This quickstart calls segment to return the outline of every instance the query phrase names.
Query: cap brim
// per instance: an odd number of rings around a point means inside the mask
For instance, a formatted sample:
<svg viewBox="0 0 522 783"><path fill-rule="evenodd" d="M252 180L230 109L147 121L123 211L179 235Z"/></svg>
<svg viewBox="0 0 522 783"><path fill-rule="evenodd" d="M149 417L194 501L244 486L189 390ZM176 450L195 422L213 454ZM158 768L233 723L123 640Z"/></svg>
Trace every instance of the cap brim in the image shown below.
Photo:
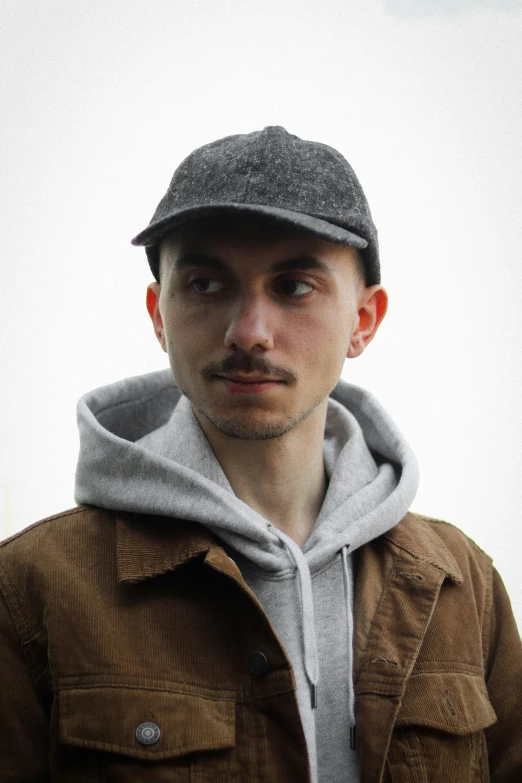
<svg viewBox="0 0 522 783"><path fill-rule="evenodd" d="M219 214L257 214L272 218L287 225L309 232L320 238L336 243L352 246L361 250L367 248L368 242L353 232L319 218L292 211L270 206L250 204L222 203L188 208L166 217L150 225L131 240L132 244L138 246L153 246L173 229L183 224L202 218Z"/></svg>

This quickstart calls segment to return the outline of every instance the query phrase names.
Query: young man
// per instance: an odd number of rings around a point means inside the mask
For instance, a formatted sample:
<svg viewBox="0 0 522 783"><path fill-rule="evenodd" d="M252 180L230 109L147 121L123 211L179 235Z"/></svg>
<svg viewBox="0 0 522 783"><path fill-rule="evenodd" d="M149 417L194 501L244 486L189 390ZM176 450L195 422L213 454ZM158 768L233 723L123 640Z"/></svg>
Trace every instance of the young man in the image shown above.
<svg viewBox="0 0 522 783"><path fill-rule="evenodd" d="M5 543L0 550L0 704L4 729L0 734L0 781L250 781L258 783L516 782L522 776L522 648L507 595L490 559L455 527L407 512L417 489L417 466L410 448L384 410L368 392L339 381L344 359L358 357L374 336L386 312L387 297L380 280L376 232L364 194L350 166L337 151L270 126L259 132L229 137L197 149L179 167L149 226L133 242L145 246L155 280L147 290L147 308L171 369L114 384L86 395L78 404L81 441L76 494L80 506L36 525Z"/></svg>

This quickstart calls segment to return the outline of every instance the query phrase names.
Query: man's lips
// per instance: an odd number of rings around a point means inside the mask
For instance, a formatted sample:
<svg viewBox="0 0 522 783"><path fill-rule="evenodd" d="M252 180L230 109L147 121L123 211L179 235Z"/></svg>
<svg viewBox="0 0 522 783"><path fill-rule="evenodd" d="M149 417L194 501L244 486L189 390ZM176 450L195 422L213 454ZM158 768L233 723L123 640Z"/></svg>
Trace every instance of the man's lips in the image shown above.
<svg viewBox="0 0 522 783"><path fill-rule="evenodd" d="M239 383L251 384L266 383L277 383L281 382L280 380L272 377L268 377L247 375L218 374L217 377L234 382Z"/></svg>
<svg viewBox="0 0 522 783"><path fill-rule="evenodd" d="M223 383L230 393L235 394L255 394L267 391L284 382L274 378L264 376L217 374L215 377Z"/></svg>

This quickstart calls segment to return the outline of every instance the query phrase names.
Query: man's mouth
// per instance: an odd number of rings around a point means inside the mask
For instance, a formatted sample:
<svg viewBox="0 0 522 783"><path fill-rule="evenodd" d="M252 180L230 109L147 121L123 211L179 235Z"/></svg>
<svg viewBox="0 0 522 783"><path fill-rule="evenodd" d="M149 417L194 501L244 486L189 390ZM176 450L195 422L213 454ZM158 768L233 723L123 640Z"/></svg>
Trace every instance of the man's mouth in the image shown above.
<svg viewBox="0 0 522 783"><path fill-rule="evenodd" d="M268 391L285 382L275 378L267 376L236 374L217 374L215 377L220 380L230 393L235 394L255 394Z"/></svg>
<svg viewBox="0 0 522 783"><path fill-rule="evenodd" d="M281 382L280 380L269 376L244 375L238 374L218 374L218 377L235 382L240 383L250 384L251 383L255 384L260 383L277 383Z"/></svg>

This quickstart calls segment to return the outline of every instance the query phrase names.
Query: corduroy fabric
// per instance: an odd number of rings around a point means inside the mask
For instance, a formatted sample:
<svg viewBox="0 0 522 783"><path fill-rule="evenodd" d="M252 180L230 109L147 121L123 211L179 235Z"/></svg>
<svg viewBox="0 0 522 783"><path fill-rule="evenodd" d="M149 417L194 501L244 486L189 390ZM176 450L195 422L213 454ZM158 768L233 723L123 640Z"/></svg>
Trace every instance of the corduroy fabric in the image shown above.
<svg viewBox="0 0 522 783"><path fill-rule="evenodd" d="M0 782L16 783L32 781L144 781L306 783L310 779L305 740L299 716L291 665L261 606L214 535L200 525L179 520L80 507L36 525L2 544L0 551ZM361 548L357 555L355 598L355 694L362 783L519 783L522 773L522 647L506 592L488 557L456 528L409 513L393 530ZM138 724L154 721L162 732L157 744L141 745L134 734ZM254 674L249 665L255 650L267 657L267 672Z"/></svg>

